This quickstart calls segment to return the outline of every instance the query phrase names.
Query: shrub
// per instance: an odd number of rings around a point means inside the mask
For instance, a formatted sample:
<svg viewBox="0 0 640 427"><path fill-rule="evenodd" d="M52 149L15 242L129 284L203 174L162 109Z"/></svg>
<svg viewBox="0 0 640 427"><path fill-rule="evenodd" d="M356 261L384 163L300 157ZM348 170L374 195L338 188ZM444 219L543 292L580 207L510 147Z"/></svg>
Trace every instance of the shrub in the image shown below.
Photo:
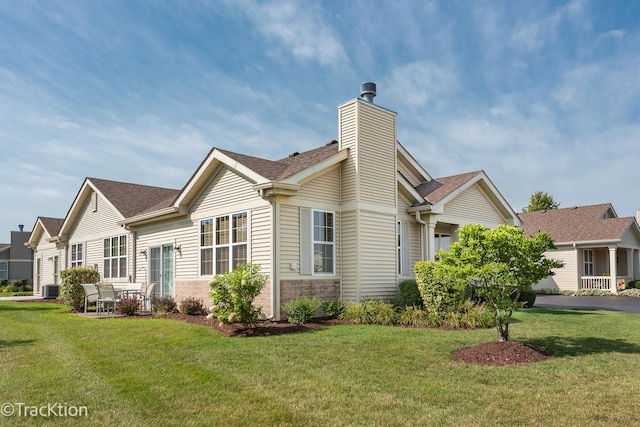
<svg viewBox="0 0 640 427"><path fill-rule="evenodd" d="M283 308L288 317L287 320L291 323L300 325L309 322L316 314L321 305L320 301L316 297L311 298L298 298L284 305Z"/></svg>
<svg viewBox="0 0 640 427"><path fill-rule="evenodd" d="M397 315L392 304L384 301L376 300L367 300L360 303L346 304L343 312L339 317L340 319L359 324L369 324L392 325L397 323Z"/></svg>
<svg viewBox="0 0 640 427"><path fill-rule="evenodd" d="M414 306L420 308L424 308L424 302L417 284L416 280L405 280L399 283L399 292L397 297L395 300L396 304L401 307Z"/></svg>
<svg viewBox="0 0 640 427"><path fill-rule="evenodd" d="M640 289L636 288L630 288L632 289L627 289L621 292L620 291L620 295L628 297L640 298Z"/></svg>
<svg viewBox="0 0 640 427"><path fill-rule="evenodd" d="M531 308L534 306L536 298L536 292L532 290L522 290L519 296L518 301L520 302L524 302L524 308Z"/></svg>
<svg viewBox="0 0 640 427"><path fill-rule="evenodd" d="M322 303L322 309L325 317L330 318L335 318L339 317L344 310L344 304L340 301L330 301Z"/></svg>
<svg viewBox="0 0 640 427"><path fill-rule="evenodd" d="M640 280L632 280L627 283L626 286L627 289L640 289Z"/></svg>
<svg viewBox="0 0 640 427"><path fill-rule="evenodd" d="M117 308L117 312L123 315L128 316L136 314L140 310L141 306L141 301L137 299L133 298L126 299L122 299L118 300L116 307Z"/></svg>
<svg viewBox="0 0 640 427"><path fill-rule="evenodd" d="M471 298L472 294L472 288L466 284L462 284L458 282L450 280L439 273L435 268L437 262L431 261L422 261L417 263L414 268L418 287L426 308L428 312L443 314L455 308L462 302Z"/></svg>
<svg viewBox="0 0 640 427"><path fill-rule="evenodd" d="M173 313L177 311L177 305L174 299L170 297L159 297L153 299L153 306L152 308L154 312L159 313Z"/></svg>
<svg viewBox="0 0 640 427"><path fill-rule="evenodd" d="M184 314L191 315L203 315L207 314L202 300L194 298L189 297L182 300L179 306L179 311Z"/></svg>
<svg viewBox="0 0 640 427"><path fill-rule="evenodd" d="M541 289L534 290L534 292L538 295L559 295L561 294L561 290L556 288L550 289L552 288L545 288Z"/></svg>
<svg viewBox="0 0 640 427"><path fill-rule="evenodd" d="M358 324L362 324L367 323L364 308L362 303L353 303L349 304L345 304L343 312L339 315L339 319Z"/></svg>
<svg viewBox="0 0 640 427"><path fill-rule="evenodd" d="M412 306L407 306L398 313L398 324L405 326L419 327L428 325L427 313L423 310L416 306L410 305Z"/></svg>
<svg viewBox="0 0 640 427"><path fill-rule="evenodd" d="M211 317L215 317L222 323L228 323L241 322L248 326L253 326L261 313L261 309L253 306L253 302L266 285L268 278L266 275L259 273L260 266L256 264L239 265L235 268L237 269L223 275L217 276L210 284L213 303Z"/></svg>
<svg viewBox="0 0 640 427"><path fill-rule="evenodd" d="M610 296L614 295L611 292L597 289L582 289L572 293L573 295L578 296Z"/></svg>
<svg viewBox="0 0 640 427"><path fill-rule="evenodd" d="M60 300L74 309L80 311L84 306L84 291L81 284L92 283L96 283L100 281L100 275L98 271L90 268L80 267L63 270L59 273L62 281L58 298Z"/></svg>

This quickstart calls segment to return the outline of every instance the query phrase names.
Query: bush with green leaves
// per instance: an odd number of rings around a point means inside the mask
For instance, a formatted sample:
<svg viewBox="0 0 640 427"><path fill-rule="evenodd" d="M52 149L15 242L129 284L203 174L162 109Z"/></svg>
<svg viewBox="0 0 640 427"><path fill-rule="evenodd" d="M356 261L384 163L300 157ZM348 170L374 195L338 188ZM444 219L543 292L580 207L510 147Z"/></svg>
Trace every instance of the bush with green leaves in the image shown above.
<svg viewBox="0 0 640 427"><path fill-rule="evenodd" d="M286 313L288 322L299 325L307 323L313 318L316 317L317 313L321 306L321 302L317 298L313 297L314 298L300 298L293 300L282 307Z"/></svg>
<svg viewBox="0 0 640 427"><path fill-rule="evenodd" d="M356 324L368 324L393 325L397 323L397 314L394 307L391 303L379 300L366 300L360 303L346 304L344 311L340 314L339 318Z"/></svg>
<svg viewBox="0 0 640 427"><path fill-rule="evenodd" d="M340 301L328 301L322 303L322 310L326 318L338 318L344 310L344 304Z"/></svg>
<svg viewBox="0 0 640 427"><path fill-rule="evenodd" d="M626 288L629 289L640 289L640 280L631 280L626 284Z"/></svg>
<svg viewBox="0 0 640 427"><path fill-rule="evenodd" d="M472 288L464 281L455 280L444 274L443 270L438 268L439 264L434 261L423 261L415 264L414 269L419 290L426 309L429 313L442 315L443 316L448 312L453 310L465 301L471 298L472 294Z"/></svg>
<svg viewBox="0 0 640 427"><path fill-rule="evenodd" d="M153 312L158 313L175 313L177 310L177 304L175 300L171 297L158 297L153 299L152 308Z"/></svg>
<svg viewBox="0 0 640 427"><path fill-rule="evenodd" d="M117 301L116 307L116 311L121 314L125 316L129 316L134 315L140 310L141 306L141 300L134 298L122 298Z"/></svg>
<svg viewBox="0 0 640 427"><path fill-rule="evenodd" d="M424 302L417 284L416 280L411 279L409 280L405 280L399 283L399 291L397 297L394 299L394 303L398 306L402 308L409 306L413 306L421 308L425 307L424 306Z"/></svg>
<svg viewBox="0 0 640 427"><path fill-rule="evenodd" d="M573 290L572 295L577 296L610 296L615 295L609 291L596 289L579 289L581 290L574 291Z"/></svg>
<svg viewBox="0 0 640 427"><path fill-rule="evenodd" d="M518 297L518 302L522 302L524 303L523 307L526 308L531 308L535 305L536 297L537 295L535 291L530 289L524 289L520 291L520 295Z"/></svg>
<svg viewBox="0 0 640 427"><path fill-rule="evenodd" d="M201 315L206 315L207 311L203 304L203 300L191 297L187 297L180 301L179 308L180 313L188 315L196 316Z"/></svg>
<svg viewBox="0 0 640 427"><path fill-rule="evenodd" d="M405 308L400 310L397 317L398 324L405 326L417 327L428 326L438 326L429 323L429 317L428 313L424 310L416 306L411 305L409 306L405 306Z"/></svg>
<svg viewBox="0 0 640 427"><path fill-rule="evenodd" d="M254 326L261 313L261 309L252 304L267 284L268 276L259 272L260 268L258 264L239 265L232 271L222 275L216 276L210 284L213 303L210 318L217 318L221 324L239 322L243 323L248 327Z"/></svg>
<svg viewBox="0 0 640 427"><path fill-rule="evenodd" d="M620 291L620 295L628 297L640 298L640 289L636 288L632 288L630 289L626 289L621 292Z"/></svg>
<svg viewBox="0 0 640 427"><path fill-rule="evenodd" d="M78 311L84 308L84 291L81 284L85 284L98 283L100 280L100 273L95 269L84 267L77 267L60 271L61 283L58 299L62 301L67 305Z"/></svg>

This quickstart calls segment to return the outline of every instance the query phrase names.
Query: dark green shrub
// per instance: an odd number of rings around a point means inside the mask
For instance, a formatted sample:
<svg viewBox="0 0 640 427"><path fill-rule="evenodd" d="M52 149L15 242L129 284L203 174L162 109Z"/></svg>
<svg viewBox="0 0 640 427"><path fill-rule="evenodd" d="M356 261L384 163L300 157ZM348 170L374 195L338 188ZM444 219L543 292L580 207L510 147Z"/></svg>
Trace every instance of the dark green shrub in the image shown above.
<svg viewBox="0 0 640 427"><path fill-rule="evenodd" d="M627 283L626 286L627 289L640 289L640 280L632 280Z"/></svg>
<svg viewBox="0 0 640 427"><path fill-rule="evenodd" d="M300 324L304 324L308 322L313 318L316 317L317 312L321 305L320 301L314 297L312 298L298 298L286 304L282 307L287 314L287 319L289 323Z"/></svg>
<svg viewBox="0 0 640 427"><path fill-rule="evenodd" d="M136 314L140 310L141 304L140 300L133 298L123 299L118 300L116 307L118 313L126 316L130 316Z"/></svg>
<svg viewBox="0 0 640 427"><path fill-rule="evenodd" d="M340 301L330 301L322 303L322 309L325 317L330 318L335 318L339 317L344 310L344 304Z"/></svg>
<svg viewBox="0 0 640 427"><path fill-rule="evenodd" d="M524 308L531 308L534 306L536 298L537 293L533 290L522 290L519 296L518 301L520 302L524 302Z"/></svg>
<svg viewBox="0 0 640 427"><path fill-rule="evenodd" d="M174 299L170 297L159 297L153 299L152 310L157 313L173 313L177 311L177 305Z"/></svg>
<svg viewBox="0 0 640 427"><path fill-rule="evenodd" d="M179 311L184 314L191 315L206 315L206 310L201 299L198 299L189 297L182 300L179 306Z"/></svg>
<svg viewBox="0 0 640 427"><path fill-rule="evenodd" d="M245 265L238 265L235 270L220 276L216 276L210 284L213 303L211 317L216 317L220 323L228 323L241 322L248 326L253 326L259 317L262 309L253 306L253 302L265 286L269 277L259 272L260 266L257 264L247 264Z"/></svg>
<svg viewBox="0 0 640 427"><path fill-rule="evenodd" d="M59 273L62 281L58 298L60 300L74 309L80 311L84 306L84 291L81 284L96 283L100 282L100 275L98 271L90 268L81 267L80 267L63 270Z"/></svg>
<svg viewBox="0 0 640 427"><path fill-rule="evenodd" d="M424 303L417 284L416 280L405 280L399 283L399 292L397 297L394 302L399 306L402 307L414 306L420 308L424 308Z"/></svg>

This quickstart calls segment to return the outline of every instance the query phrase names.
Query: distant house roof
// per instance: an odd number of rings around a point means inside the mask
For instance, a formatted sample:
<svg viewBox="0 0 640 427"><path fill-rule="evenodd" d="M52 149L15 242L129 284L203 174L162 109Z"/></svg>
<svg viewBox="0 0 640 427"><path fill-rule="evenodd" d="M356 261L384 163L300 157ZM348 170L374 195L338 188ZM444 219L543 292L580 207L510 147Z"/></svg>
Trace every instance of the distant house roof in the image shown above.
<svg viewBox="0 0 640 427"><path fill-rule="evenodd" d="M627 230L635 224L635 229L639 228L634 218L630 217L618 218L615 213L611 204L603 204L546 210L518 214L522 222L522 226L526 231L526 235L534 235L540 232L547 232L557 244L564 243L603 241L619 241Z"/></svg>
<svg viewBox="0 0 640 427"><path fill-rule="evenodd" d="M42 225L50 236L56 236L60 230L65 219L56 218L40 217L38 218Z"/></svg>
<svg viewBox="0 0 640 427"><path fill-rule="evenodd" d="M482 171L474 171L471 172L439 178L436 178L430 181L417 186L416 189L420 195L424 198L425 202L429 204L436 204L450 194L478 175L482 173Z"/></svg>
<svg viewBox="0 0 640 427"><path fill-rule="evenodd" d="M273 161L246 155L240 154L225 150L219 149L217 150L240 163L267 179L273 181L277 181L282 180L308 167L316 164L330 157L338 152L338 143L334 140L321 147L300 153L296 152L284 158Z"/></svg>
<svg viewBox="0 0 640 427"><path fill-rule="evenodd" d="M94 178L87 178L95 187L120 213L125 218L153 211L165 207L170 206L180 191L173 189L106 180Z"/></svg>

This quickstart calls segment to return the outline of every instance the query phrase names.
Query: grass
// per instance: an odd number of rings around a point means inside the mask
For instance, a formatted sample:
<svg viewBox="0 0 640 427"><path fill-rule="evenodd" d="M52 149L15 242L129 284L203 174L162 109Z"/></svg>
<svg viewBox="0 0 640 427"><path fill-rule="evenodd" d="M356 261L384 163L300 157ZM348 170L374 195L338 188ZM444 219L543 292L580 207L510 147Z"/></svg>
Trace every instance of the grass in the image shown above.
<svg viewBox="0 0 640 427"><path fill-rule="evenodd" d="M57 417L3 417L3 425L118 425L268 425L272 426L381 425L496 426L537 425L552 426L639 425L640 415L635 406L640 394L640 315L599 311L533 309L517 313L511 328L511 338L554 352L555 359L535 364L500 367L474 366L454 361L449 354L456 349L496 339L495 330L451 331L375 326L334 326L297 334L268 337L226 338L210 328L164 319L88 319L66 313L62 306L49 303L0 302L0 403L24 403L28 405L62 404L88 407L88 417L77 419Z"/></svg>

